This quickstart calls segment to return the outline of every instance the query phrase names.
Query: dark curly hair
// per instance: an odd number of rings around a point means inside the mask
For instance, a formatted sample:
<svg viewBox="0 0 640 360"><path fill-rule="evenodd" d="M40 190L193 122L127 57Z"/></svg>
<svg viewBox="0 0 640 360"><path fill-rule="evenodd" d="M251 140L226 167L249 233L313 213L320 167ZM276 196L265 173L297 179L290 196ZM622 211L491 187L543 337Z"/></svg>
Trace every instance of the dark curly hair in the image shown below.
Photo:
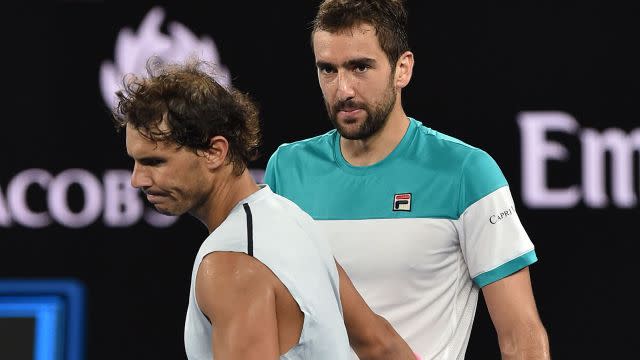
<svg viewBox="0 0 640 360"><path fill-rule="evenodd" d="M118 100L117 106L112 112L115 124L118 130L129 125L140 131L142 135L153 141L170 141L195 151L208 149L213 136L223 136L229 143L227 159L233 166L233 172L237 175L241 174L247 166L248 162L257 159L261 135L260 131L257 106L248 96L234 89L226 89L216 81L212 75L212 65L193 57L182 64L166 64L160 58L152 57L147 62L147 76L126 75L123 80L124 89L116 92ZM160 123L165 119L168 130L160 130Z"/></svg>
<svg viewBox="0 0 640 360"><path fill-rule="evenodd" d="M336 33L350 29L357 25L366 24L372 25L376 31L376 35L382 49L385 53L393 69L396 62L403 53L410 50L407 31L408 23L408 14L404 6L403 0L325 0L320 5L315 18L312 23L312 45L313 43L313 34L318 31L327 31L331 33Z"/></svg>

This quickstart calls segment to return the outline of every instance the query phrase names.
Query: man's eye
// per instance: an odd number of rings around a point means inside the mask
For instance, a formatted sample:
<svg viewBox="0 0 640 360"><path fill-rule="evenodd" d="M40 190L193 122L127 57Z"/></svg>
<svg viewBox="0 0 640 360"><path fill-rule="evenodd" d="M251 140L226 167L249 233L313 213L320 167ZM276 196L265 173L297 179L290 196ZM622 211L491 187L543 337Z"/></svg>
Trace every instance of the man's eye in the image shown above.
<svg viewBox="0 0 640 360"><path fill-rule="evenodd" d="M364 65L364 64L362 65L358 65L354 68L356 72L363 72L367 71L370 67L368 65Z"/></svg>
<svg viewBox="0 0 640 360"><path fill-rule="evenodd" d="M321 73L326 74L330 74L334 72L335 72L333 68L327 67L320 67L319 70Z"/></svg>
<svg viewBox="0 0 640 360"><path fill-rule="evenodd" d="M161 159L144 159L146 160L142 160L141 163L146 166L157 166L163 163L164 161Z"/></svg>

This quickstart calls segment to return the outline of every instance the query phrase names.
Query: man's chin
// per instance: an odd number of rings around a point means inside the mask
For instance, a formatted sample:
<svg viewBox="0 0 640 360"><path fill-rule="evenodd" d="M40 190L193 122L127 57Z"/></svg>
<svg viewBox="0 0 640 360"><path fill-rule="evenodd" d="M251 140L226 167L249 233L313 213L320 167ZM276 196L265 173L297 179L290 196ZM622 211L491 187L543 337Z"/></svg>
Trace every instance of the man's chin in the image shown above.
<svg viewBox="0 0 640 360"><path fill-rule="evenodd" d="M356 126L352 127L348 126L337 126L336 129L340 135L342 137L349 140L363 140L367 138L368 137L362 130L360 126Z"/></svg>
<svg viewBox="0 0 640 360"><path fill-rule="evenodd" d="M158 212L164 215L169 216L178 216L183 214L185 212L180 212L173 209L169 209L161 207L157 205L153 205L157 212Z"/></svg>
<svg viewBox="0 0 640 360"><path fill-rule="evenodd" d="M361 126L359 122L355 121L335 121L334 119L333 124L338 132L342 137L350 138L359 133Z"/></svg>

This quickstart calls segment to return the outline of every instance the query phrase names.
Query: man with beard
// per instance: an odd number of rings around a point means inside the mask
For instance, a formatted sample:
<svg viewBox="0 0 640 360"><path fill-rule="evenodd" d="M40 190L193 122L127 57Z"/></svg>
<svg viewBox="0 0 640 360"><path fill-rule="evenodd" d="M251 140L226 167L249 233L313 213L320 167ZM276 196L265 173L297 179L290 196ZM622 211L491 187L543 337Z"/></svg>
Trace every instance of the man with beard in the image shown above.
<svg viewBox="0 0 640 360"><path fill-rule="evenodd" d="M126 128L126 148L134 163L131 181L133 186L142 190L158 211L171 215L192 214L207 227L209 234L198 251L193 268L184 335L187 356L190 360L233 359L346 359L352 356L344 322L356 336L351 344L363 359L415 359L408 346L385 320L372 312L362 299L344 273L338 269L325 238L313 220L290 201L273 193L268 186L256 184L247 168L247 163L256 157L260 136L257 108L247 96L234 89L224 89L206 70L205 64L194 59L179 65L165 64L152 58L148 64L149 77L132 76L125 78L125 89L117 93L119 100L114 116L118 127Z"/></svg>
<svg viewBox="0 0 640 360"><path fill-rule="evenodd" d="M273 190L295 202L327 230L334 254L368 304L391 323L412 348L429 359L464 359L481 288L497 334L503 359L549 359L549 350L546 332L539 317L530 281L528 266L537 260L533 245L517 217L507 182L497 164L486 152L424 126L406 115L401 105L401 91L411 80L414 58L409 49L406 31L407 15L401 0L324 0L320 6L313 25L312 40L318 78L329 117L336 129L317 137L280 146L269 160L264 180Z"/></svg>

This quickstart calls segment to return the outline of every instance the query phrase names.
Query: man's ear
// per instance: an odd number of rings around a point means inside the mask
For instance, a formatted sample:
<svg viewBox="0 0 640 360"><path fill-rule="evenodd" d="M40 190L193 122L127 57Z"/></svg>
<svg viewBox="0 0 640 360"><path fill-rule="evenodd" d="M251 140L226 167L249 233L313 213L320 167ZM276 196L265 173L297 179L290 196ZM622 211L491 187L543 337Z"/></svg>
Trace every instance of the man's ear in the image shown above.
<svg viewBox="0 0 640 360"><path fill-rule="evenodd" d="M401 89L407 86L411 80L414 63L414 58L413 53L409 51L405 51L399 58L396 64L395 75L396 76L395 83L396 87Z"/></svg>
<svg viewBox="0 0 640 360"><path fill-rule="evenodd" d="M218 169L226 163L229 146L228 142L226 138L222 136L215 136L210 139L209 149L203 150L203 154L206 160L206 165L208 169L213 170Z"/></svg>

